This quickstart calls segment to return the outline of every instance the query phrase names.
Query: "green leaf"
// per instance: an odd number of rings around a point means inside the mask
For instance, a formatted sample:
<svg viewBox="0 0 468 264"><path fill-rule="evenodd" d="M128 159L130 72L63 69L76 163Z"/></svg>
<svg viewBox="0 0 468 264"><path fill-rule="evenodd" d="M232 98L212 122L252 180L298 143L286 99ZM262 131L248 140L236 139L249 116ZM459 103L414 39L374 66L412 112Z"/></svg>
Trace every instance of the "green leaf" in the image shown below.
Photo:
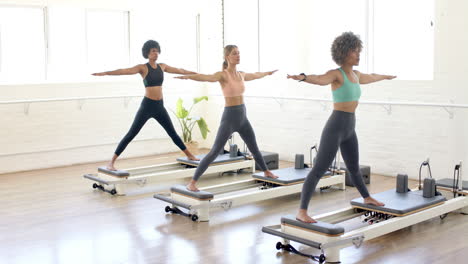
<svg viewBox="0 0 468 264"><path fill-rule="evenodd" d="M206 121L202 118L198 119L200 120L197 120L198 125L203 138L204 139L206 139L207 135L208 131L209 132L211 131L208 129Z"/></svg>
<svg viewBox="0 0 468 264"><path fill-rule="evenodd" d="M198 97L194 98L194 100L193 104L196 104L204 100L208 101L208 96L200 96L202 97Z"/></svg>
<svg viewBox="0 0 468 264"><path fill-rule="evenodd" d="M176 103L176 112L173 111L177 118L182 129L183 136L184 142L189 142L192 138L192 131L195 125L198 124L200 131L202 135L203 139L206 139L207 135L210 130L208 129L206 121L202 118L198 116L189 116L194 105L204 100L208 100L208 96L202 96L193 99L193 103L189 111L183 107L183 101L180 97Z"/></svg>
<svg viewBox="0 0 468 264"><path fill-rule="evenodd" d="M179 98L176 104L176 116L181 119L183 119L187 117L189 113L188 112L183 106L183 100L180 98Z"/></svg>

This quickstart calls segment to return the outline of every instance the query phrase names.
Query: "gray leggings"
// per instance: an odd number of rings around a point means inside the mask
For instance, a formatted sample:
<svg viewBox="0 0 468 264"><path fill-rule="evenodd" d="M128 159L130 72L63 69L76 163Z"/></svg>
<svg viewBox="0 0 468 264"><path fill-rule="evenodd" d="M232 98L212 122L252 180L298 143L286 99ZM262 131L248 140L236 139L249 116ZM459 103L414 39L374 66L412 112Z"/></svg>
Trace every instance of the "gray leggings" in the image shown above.
<svg viewBox="0 0 468 264"><path fill-rule="evenodd" d="M322 132L319 148L316 161L311 171L308 175L304 183L301 195L300 209L307 209L311 198L318 182L330 166L339 148L341 149L341 153L347 168L350 173L352 181L364 199L370 196L364 182L359 167L359 158L358 141L355 130L355 114L352 113L334 110L327 122Z"/></svg>
<svg viewBox="0 0 468 264"><path fill-rule="evenodd" d="M252 153L255 160L260 165L262 172L268 169L257 145L256 138L252 127L246 115L246 109L244 104L239 105L226 107L225 106L221 121L214 144L210 151L201 161L194 174L193 179L197 181L201 175L205 172L208 167L215 159L223 148L229 138L234 132L238 132L249 149Z"/></svg>

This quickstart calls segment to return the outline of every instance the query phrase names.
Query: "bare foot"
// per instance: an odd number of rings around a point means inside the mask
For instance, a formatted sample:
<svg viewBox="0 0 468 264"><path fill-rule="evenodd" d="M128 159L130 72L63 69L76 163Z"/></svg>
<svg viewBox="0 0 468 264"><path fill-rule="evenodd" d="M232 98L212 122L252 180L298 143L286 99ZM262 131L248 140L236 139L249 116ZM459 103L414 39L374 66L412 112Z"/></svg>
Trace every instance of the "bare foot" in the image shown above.
<svg viewBox="0 0 468 264"><path fill-rule="evenodd" d="M201 159L197 158L193 155L188 155L187 157L189 160L198 161Z"/></svg>
<svg viewBox="0 0 468 264"><path fill-rule="evenodd" d="M302 210L301 208L296 216L296 220L301 221L299 222L310 223L316 223L317 221L312 218L308 215L306 210Z"/></svg>
<svg viewBox="0 0 468 264"><path fill-rule="evenodd" d="M198 192L199 192L199 189L196 187L195 182L191 181L186 187L189 191Z"/></svg>
<svg viewBox="0 0 468 264"><path fill-rule="evenodd" d="M115 168L113 163L109 163L106 167L107 169L112 171L116 171L118 169Z"/></svg>
<svg viewBox="0 0 468 264"><path fill-rule="evenodd" d="M379 206L384 206L385 204L376 200L370 196L366 198L364 198L364 202L365 204L369 204Z"/></svg>
<svg viewBox="0 0 468 264"><path fill-rule="evenodd" d="M267 170L265 171L264 172L264 176L271 178L275 178L274 179L278 178L278 176L274 175L271 171Z"/></svg>

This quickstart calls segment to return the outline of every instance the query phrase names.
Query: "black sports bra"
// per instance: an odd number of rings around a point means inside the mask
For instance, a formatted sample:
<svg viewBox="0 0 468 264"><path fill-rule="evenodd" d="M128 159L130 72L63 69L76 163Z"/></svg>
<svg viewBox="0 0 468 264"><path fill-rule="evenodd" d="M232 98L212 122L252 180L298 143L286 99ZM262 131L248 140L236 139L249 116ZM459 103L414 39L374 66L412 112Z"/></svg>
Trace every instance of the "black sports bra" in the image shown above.
<svg viewBox="0 0 468 264"><path fill-rule="evenodd" d="M144 79L143 81L145 86L145 87L154 86L162 86L163 80L164 82L164 77L163 72L160 66L160 65L157 64L157 68L155 70L148 62L146 65L148 69L148 73Z"/></svg>

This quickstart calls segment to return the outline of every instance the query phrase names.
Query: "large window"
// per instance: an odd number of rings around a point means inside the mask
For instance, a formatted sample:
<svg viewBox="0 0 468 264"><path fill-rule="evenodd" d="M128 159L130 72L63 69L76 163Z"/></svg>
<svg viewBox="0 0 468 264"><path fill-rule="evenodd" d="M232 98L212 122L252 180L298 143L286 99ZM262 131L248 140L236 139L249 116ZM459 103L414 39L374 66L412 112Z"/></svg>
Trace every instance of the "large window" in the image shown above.
<svg viewBox="0 0 468 264"><path fill-rule="evenodd" d="M360 36L364 46L361 56L360 64L356 69L365 72L385 73L397 75L400 80L433 80L434 42L433 22L434 10L434 0L416 0L412 1L396 0L336 0L318 1L292 0L288 1L282 0L269 1L265 0L249 1L224 0L224 36L225 44L236 43L241 47L242 69L254 70L257 65L263 70L275 68L279 65L289 71L295 71L302 69L315 73L322 73L338 66L332 61L330 49L334 38L346 31L351 31Z"/></svg>
<svg viewBox="0 0 468 264"><path fill-rule="evenodd" d="M364 46L360 64L356 69L367 72L397 75L400 80L433 80L434 40L433 24L434 6L434 0L418 0L411 1L399 0L391 1L373 0L331 0L327 1L315 1L311 11L312 31L315 38L310 40L312 50L310 59L318 62L311 65L312 71L319 73L338 66L331 60L330 49L333 38L344 32L351 31L361 36Z"/></svg>
<svg viewBox="0 0 468 264"><path fill-rule="evenodd" d="M224 18L223 22L224 44L237 44L241 52L241 69L248 72L260 70L283 69L292 72L301 70L316 73L321 73L338 66L331 60L330 47L335 37L346 31L352 31L360 36L364 43L364 49L361 55L361 63L357 69L362 71L393 74L404 80L432 80L434 64L434 0L329 0L325 1L293 0L219 0L203 4L215 10L224 5ZM135 24L132 28L132 42L130 42L129 12L118 10L88 9L60 5L44 7L16 6L0 5L0 84L11 83L27 83L49 81L81 81L89 78L89 73L131 66L142 61L140 49L143 42L151 38L158 40L162 47L161 61L177 67L196 69L198 48L196 41L197 7L199 3L195 1L184 2L184 8L180 9L181 1L169 1L156 4L148 8L146 4L137 5L140 16L131 17ZM203 30L218 32L222 29L211 26L197 29L206 35ZM219 66L223 55L218 53ZM199 43L209 43L203 39Z"/></svg>
<svg viewBox="0 0 468 264"><path fill-rule="evenodd" d="M398 79L423 80L433 80L434 42L433 22L434 10L434 0L415 0L407 1L403 0L381 1L373 1L373 22L374 28L372 33L373 39L373 68L375 72L397 75Z"/></svg>
<svg viewBox="0 0 468 264"><path fill-rule="evenodd" d="M237 45L241 54L241 60L242 70L248 72L257 72L259 67L258 58L258 2L250 0L224 0L224 45Z"/></svg>
<svg viewBox="0 0 468 264"><path fill-rule="evenodd" d="M44 7L12 6L0 6L0 83L7 84L37 83L47 81L82 81L88 79L92 72L125 67L129 65L129 12L125 11L95 10L86 10L82 8L58 6Z"/></svg>
<svg viewBox="0 0 468 264"><path fill-rule="evenodd" d="M331 57L331 46L335 38L344 32L350 31L360 36L363 42L364 48L361 53L360 64L356 69L366 72L368 71L368 61L367 10L367 1L359 0L330 0L326 1L315 1L312 6L310 18L312 22L309 34L314 37L309 39L311 44L310 59L315 63L311 63L311 71L317 73L323 73L330 69L338 67Z"/></svg>
<svg viewBox="0 0 468 264"><path fill-rule="evenodd" d="M161 52L158 58L158 63L164 63L170 66L178 68L183 68L192 71L197 71L197 22L198 8L202 9L199 5L207 5L206 12L210 12L221 6L217 1L210 1L210 4L198 1L176 0L171 1L154 1L149 5L142 1L139 6L134 6L135 11L132 13L131 32L132 36L131 53L131 65L147 62L142 55L141 48L146 41L151 39L156 41L160 44ZM173 78L168 75L164 82L166 87L193 87L193 83L180 81ZM217 57L213 50L209 50L209 54ZM211 58L203 62L209 61L215 63ZM135 1L135 5L137 5L139 1ZM221 32L218 29L217 33Z"/></svg>
<svg viewBox="0 0 468 264"><path fill-rule="evenodd" d="M48 10L48 24L49 34L48 57L48 75L46 79L56 81L70 81L83 80L84 76L89 75L86 71L86 55L85 22L84 24L85 13L84 9L60 7L50 7Z"/></svg>
<svg viewBox="0 0 468 264"><path fill-rule="evenodd" d="M29 83L43 80L45 75L46 55L44 31L44 13L42 7L16 7L0 6L0 83Z"/></svg>
<svg viewBox="0 0 468 264"><path fill-rule="evenodd" d="M311 34L311 30L305 30L307 21L302 18L311 16L310 14L312 1L291 1L286 4L282 1L260 0L259 24L260 32L260 70L264 71L278 69L283 70L289 73L300 71L304 71L307 66L307 52L311 49L308 45ZM291 83L283 77L284 84Z"/></svg>
<svg viewBox="0 0 468 264"><path fill-rule="evenodd" d="M88 70L92 72L101 71L108 69L121 68L128 65L130 56L129 51L129 35L128 26L129 12L123 11L89 10L86 10L86 30Z"/></svg>

